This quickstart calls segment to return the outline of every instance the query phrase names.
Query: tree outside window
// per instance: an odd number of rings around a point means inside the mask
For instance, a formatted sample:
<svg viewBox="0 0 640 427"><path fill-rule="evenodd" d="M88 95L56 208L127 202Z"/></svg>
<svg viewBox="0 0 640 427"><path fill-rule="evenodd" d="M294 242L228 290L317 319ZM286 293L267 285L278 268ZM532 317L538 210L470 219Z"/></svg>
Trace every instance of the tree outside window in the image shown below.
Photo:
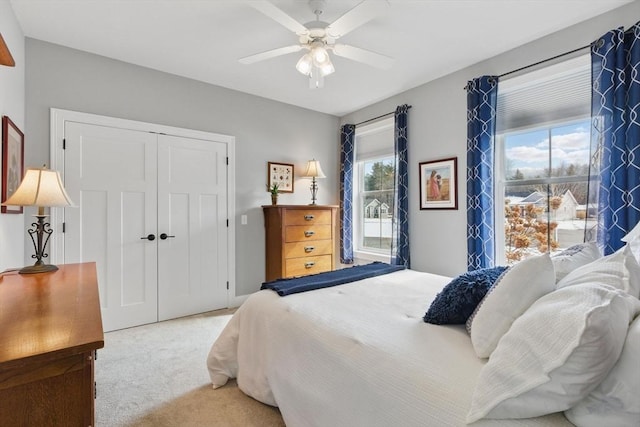
<svg viewBox="0 0 640 427"><path fill-rule="evenodd" d="M595 207L588 204L588 182L590 155L590 120L581 121L502 135L505 170L504 189L504 253L507 263L513 263L532 255L560 250L589 239L595 236L596 218Z"/></svg>
<svg viewBox="0 0 640 427"><path fill-rule="evenodd" d="M361 195L362 229L362 248L377 251L390 249L392 236L392 215L394 210L395 164L393 157L387 157L380 159L365 161L362 166L364 170Z"/></svg>

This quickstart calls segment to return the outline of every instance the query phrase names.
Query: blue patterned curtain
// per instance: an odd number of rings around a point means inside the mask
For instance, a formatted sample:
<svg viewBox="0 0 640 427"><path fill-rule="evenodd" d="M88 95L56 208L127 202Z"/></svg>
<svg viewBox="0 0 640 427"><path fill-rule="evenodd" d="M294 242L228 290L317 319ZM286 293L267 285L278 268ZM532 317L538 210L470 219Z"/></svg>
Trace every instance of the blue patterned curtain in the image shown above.
<svg viewBox="0 0 640 427"><path fill-rule="evenodd" d="M409 226L408 221L408 111L410 106L405 104L397 107L395 113L395 122L394 143L396 163L396 194L394 206L392 246L391 264L396 265L404 265L409 269L410 265L409 242L408 230Z"/></svg>
<svg viewBox="0 0 640 427"><path fill-rule="evenodd" d="M494 184L493 180L494 156L494 142L498 78L494 76L484 76L468 82L467 89L467 119L468 123L467 146L467 224L468 250L467 265L469 271L487 267L493 267L495 262L494 209Z"/></svg>
<svg viewBox="0 0 640 427"><path fill-rule="evenodd" d="M341 220L340 235L340 259L342 264L351 264L354 262L353 251L352 206L353 184L354 151L355 135L355 125L347 124L341 127L341 155L340 178L340 216Z"/></svg>
<svg viewBox="0 0 640 427"><path fill-rule="evenodd" d="M592 101L593 135L600 159L598 206L598 243L604 247L604 255L612 253L624 245L620 239L640 221L640 21L626 32L621 28L610 31L592 44L591 52L592 64Z"/></svg>

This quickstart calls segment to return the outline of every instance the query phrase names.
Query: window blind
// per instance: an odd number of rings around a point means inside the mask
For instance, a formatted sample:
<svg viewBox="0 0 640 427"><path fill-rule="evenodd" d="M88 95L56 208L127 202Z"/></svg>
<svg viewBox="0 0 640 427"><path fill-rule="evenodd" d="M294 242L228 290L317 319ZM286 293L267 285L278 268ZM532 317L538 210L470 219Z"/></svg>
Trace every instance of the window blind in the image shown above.
<svg viewBox="0 0 640 427"><path fill-rule="evenodd" d="M394 154L394 119L390 118L356 130L355 145L355 162L387 156Z"/></svg>
<svg viewBox="0 0 640 427"><path fill-rule="evenodd" d="M560 121L589 116L591 108L591 70L590 55L586 54L575 58L499 82L498 88L496 133L500 133Z"/></svg>

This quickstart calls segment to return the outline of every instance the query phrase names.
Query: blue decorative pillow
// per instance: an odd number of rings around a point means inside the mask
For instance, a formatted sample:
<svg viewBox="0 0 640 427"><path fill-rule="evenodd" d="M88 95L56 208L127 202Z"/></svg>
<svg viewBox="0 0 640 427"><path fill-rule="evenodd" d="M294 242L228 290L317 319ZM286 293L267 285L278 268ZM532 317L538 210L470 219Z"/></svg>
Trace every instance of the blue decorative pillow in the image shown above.
<svg viewBox="0 0 640 427"><path fill-rule="evenodd" d="M448 284L443 289L435 298L425 315L423 319L426 323L441 325L444 324L464 324L491 287L505 270L508 268L501 266L500 267L484 268L465 273L455 278Z"/></svg>

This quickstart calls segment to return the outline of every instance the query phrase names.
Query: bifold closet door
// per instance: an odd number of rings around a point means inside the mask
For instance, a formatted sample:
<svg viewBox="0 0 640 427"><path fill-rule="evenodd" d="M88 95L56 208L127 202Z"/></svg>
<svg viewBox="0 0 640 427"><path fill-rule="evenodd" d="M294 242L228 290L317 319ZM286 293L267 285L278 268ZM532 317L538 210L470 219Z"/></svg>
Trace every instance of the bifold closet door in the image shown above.
<svg viewBox="0 0 640 427"><path fill-rule="evenodd" d="M226 144L165 135L158 135L158 257L158 315L161 320L227 307L227 201Z"/></svg>
<svg viewBox="0 0 640 427"><path fill-rule="evenodd" d="M155 238L157 230L157 134L82 123L65 122L66 145L64 166L65 186L70 196L78 208L65 208L64 263L70 263L95 261L97 265L101 307L105 332L112 330L158 321L157 282L157 246Z"/></svg>

